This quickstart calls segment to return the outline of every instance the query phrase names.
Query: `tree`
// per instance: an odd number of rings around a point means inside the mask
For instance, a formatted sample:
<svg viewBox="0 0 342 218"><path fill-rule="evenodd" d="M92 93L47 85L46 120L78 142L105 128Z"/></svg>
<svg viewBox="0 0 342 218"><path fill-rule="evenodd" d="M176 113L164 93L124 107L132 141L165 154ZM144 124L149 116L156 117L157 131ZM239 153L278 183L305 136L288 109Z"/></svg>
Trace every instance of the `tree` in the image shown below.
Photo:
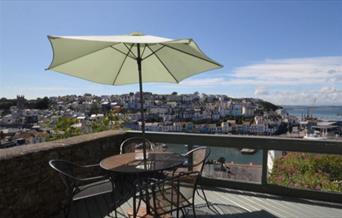
<svg viewBox="0 0 342 218"><path fill-rule="evenodd" d="M49 108L49 105L50 101L48 97L44 97L43 99L39 98L37 100L35 104L35 108L38 109L42 109L40 110L47 109Z"/></svg>
<svg viewBox="0 0 342 218"><path fill-rule="evenodd" d="M72 127L73 124L77 123L77 119L76 118L62 117L60 118L59 118L54 129L56 132L61 133L54 136L56 137L51 139L53 140L56 139L72 137L73 136L80 135L81 133L80 129Z"/></svg>
<svg viewBox="0 0 342 218"><path fill-rule="evenodd" d="M260 100L258 103L261 105L264 111L274 111L283 107L278 106L266 101Z"/></svg>
<svg viewBox="0 0 342 218"><path fill-rule="evenodd" d="M98 114L99 112L98 104L95 102L94 101L91 105L89 113L91 114L89 115L94 114Z"/></svg>
<svg viewBox="0 0 342 218"><path fill-rule="evenodd" d="M1 98L0 101L0 109L5 110L10 110L8 109L12 106L16 106L16 99L11 99Z"/></svg>

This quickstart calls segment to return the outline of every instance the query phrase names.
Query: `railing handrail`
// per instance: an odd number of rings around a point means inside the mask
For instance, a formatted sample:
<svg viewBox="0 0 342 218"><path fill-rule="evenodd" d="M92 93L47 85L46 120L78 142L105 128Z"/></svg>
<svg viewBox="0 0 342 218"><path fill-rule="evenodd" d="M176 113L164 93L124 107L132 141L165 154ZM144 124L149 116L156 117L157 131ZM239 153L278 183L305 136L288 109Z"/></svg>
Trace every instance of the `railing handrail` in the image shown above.
<svg viewBox="0 0 342 218"><path fill-rule="evenodd" d="M170 132L146 132L146 135L150 140L165 143L186 144L199 145L204 145L220 147L249 148L271 150L287 151L302 152L319 153L332 154L342 154L342 141L338 140L312 140L293 138L280 137L268 136L224 135L202 134ZM139 135L141 131L135 131L131 130L126 132L129 135Z"/></svg>
<svg viewBox="0 0 342 218"><path fill-rule="evenodd" d="M279 137L261 136L229 135L195 134L193 133L165 132L146 132L146 137L150 140L155 142L177 144L185 144L189 145L188 148L194 145L205 145L211 147L253 148L262 150L262 162L261 183L255 183L227 180L223 180L216 178L212 178L202 177L201 182L206 185L211 185L243 190L273 194L284 196L291 196L293 197L342 203L342 193L336 192L324 192L286 187L267 183L268 167L268 151L271 150L314 153L327 154L342 154L342 141L334 140L311 140L292 138ZM127 131L127 136L130 137L141 135L141 131Z"/></svg>

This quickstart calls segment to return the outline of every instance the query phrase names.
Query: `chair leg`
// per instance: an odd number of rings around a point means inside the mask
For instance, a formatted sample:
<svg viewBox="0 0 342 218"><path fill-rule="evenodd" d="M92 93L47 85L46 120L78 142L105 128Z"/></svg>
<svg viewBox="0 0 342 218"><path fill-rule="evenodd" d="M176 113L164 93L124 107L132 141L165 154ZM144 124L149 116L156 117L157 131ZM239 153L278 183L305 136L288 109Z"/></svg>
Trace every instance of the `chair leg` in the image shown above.
<svg viewBox="0 0 342 218"><path fill-rule="evenodd" d="M198 187L200 188L203 196L201 196L197 188L197 190L196 190L198 195L204 200L205 200L206 204L209 209L217 214L220 214L214 206L210 205L210 204L207 198L204 190L202 186Z"/></svg>
<svg viewBox="0 0 342 218"><path fill-rule="evenodd" d="M117 209L116 211L117 205L116 195L115 192L114 186L112 183L112 198L113 206L115 217L116 218L117 218Z"/></svg>
<svg viewBox="0 0 342 218"><path fill-rule="evenodd" d="M63 209L64 217L67 218L69 217L71 209L72 203L72 196L70 197L68 197L68 201L65 205Z"/></svg>
<svg viewBox="0 0 342 218"><path fill-rule="evenodd" d="M136 218L137 217L136 204L136 197L134 193L133 200L133 218Z"/></svg>
<svg viewBox="0 0 342 218"><path fill-rule="evenodd" d="M195 205L193 201L192 207L193 213L193 217L196 218Z"/></svg>
<svg viewBox="0 0 342 218"><path fill-rule="evenodd" d="M181 208L182 216L182 217L186 217L185 216L184 208Z"/></svg>
<svg viewBox="0 0 342 218"><path fill-rule="evenodd" d="M201 185L200 188L202 192L203 196L208 208L210 208L210 205L205 193L203 188Z"/></svg>
<svg viewBox="0 0 342 218"><path fill-rule="evenodd" d="M113 194L113 202L114 210L115 218L119 217L117 215L117 201L114 191L113 192L112 196Z"/></svg>
<svg viewBox="0 0 342 218"><path fill-rule="evenodd" d="M63 210L64 218L68 218L70 213L70 206L66 206L66 208L65 206Z"/></svg>
<svg viewBox="0 0 342 218"><path fill-rule="evenodd" d="M117 213L117 206L115 202L114 204L114 210L115 218L119 217L118 216Z"/></svg>

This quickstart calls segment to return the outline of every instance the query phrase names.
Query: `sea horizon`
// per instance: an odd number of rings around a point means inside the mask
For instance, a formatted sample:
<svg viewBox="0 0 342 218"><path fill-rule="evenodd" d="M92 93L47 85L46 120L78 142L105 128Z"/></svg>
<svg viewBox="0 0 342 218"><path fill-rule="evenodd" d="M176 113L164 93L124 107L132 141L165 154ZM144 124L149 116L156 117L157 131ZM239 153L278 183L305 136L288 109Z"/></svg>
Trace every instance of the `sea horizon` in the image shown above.
<svg viewBox="0 0 342 218"><path fill-rule="evenodd" d="M305 115L309 114L316 118L327 121L342 121L342 106L320 106L314 105L316 106L310 105L288 105L286 106L282 105L283 108L291 115L293 115L299 118L300 118Z"/></svg>

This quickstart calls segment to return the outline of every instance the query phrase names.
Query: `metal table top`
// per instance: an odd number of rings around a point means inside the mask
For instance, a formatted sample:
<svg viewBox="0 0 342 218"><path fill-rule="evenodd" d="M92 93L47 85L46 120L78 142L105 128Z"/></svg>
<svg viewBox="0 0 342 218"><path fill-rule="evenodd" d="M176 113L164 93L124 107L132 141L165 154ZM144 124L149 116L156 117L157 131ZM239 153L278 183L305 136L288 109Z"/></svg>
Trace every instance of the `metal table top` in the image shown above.
<svg viewBox="0 0 342 218"><path fill-rule="evenodd" d="M119 173L127 173L131 174L140 173L151 173L160 171L173 169L179 167L185 162L186 158L177 153L165 152L147 152L147 160L143 160L143 152L135 152L133 153L128 153L111 156L104 159L100 163L100 165L103 169Z"/></svg>

